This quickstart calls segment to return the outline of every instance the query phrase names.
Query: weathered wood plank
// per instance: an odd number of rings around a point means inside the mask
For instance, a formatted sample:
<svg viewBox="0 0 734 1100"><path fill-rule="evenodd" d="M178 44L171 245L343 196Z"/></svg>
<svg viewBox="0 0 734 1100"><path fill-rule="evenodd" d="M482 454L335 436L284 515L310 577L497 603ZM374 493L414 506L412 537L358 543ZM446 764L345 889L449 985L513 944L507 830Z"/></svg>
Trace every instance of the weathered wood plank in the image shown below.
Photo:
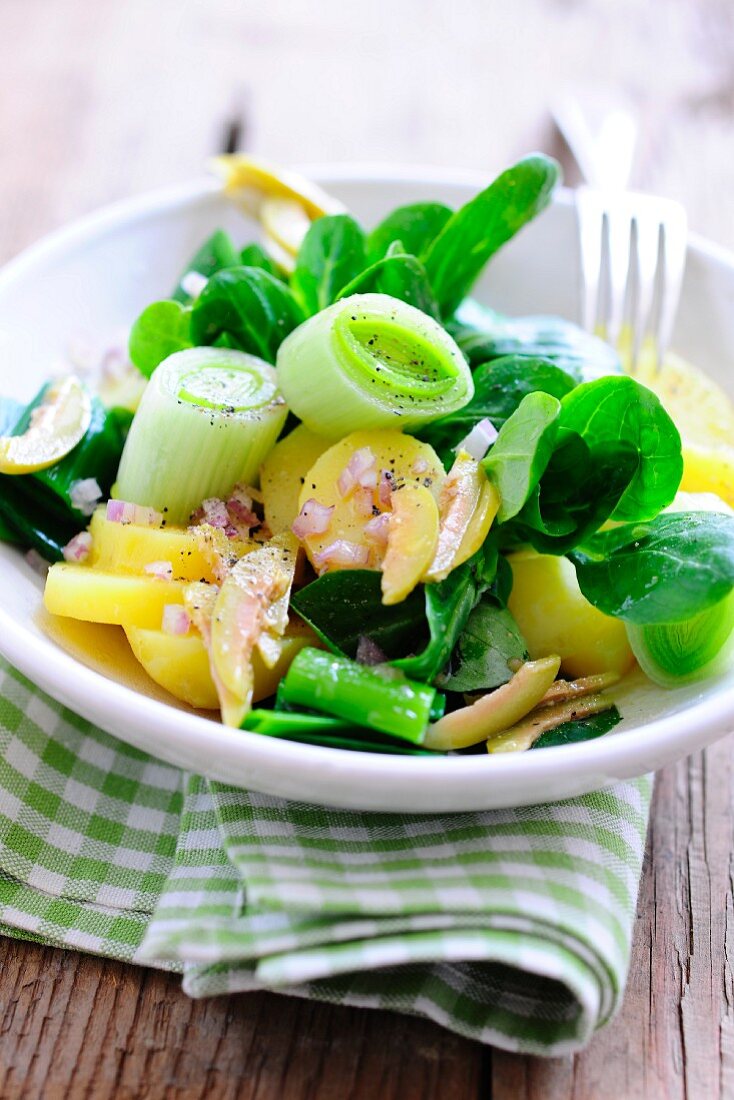
<svg viewBox="0 0 734 1100"><path fill-rule="evenodd" d="M366 1100L380 1095L381 1100L440 1100L478 1096L482 1052L478 1047L426 1022L384 1013L320 1005L266 993L194 1001L181 994L179 977L6 939L0 942L0 1091L3 1100L44 1100L57 1097L92 1096L97 1100L138 1100L226 1098L245 1100Z"/></svg>
<svg viewBox="0 0 734 1100"><path fill-rule="evenodd" d="M734 754L734 738L729 737L706 751L662 772L657 779L645 872L642 880L628 987L622 1013L578 1057L548 1062L493 1053L493 1100L565 1100L569 1097L636 1100L722 1100L734 1095L734 998L732 994L732 840L734 821L731 795Z"/></svg>

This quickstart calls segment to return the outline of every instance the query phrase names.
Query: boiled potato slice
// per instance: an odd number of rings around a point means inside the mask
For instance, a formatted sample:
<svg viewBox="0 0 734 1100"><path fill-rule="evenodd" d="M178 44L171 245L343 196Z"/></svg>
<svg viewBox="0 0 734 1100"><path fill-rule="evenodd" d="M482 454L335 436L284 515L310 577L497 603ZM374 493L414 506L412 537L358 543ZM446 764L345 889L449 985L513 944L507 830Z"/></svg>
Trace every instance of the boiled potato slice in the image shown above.
<svg viewBox="0 0 734 1100"><path fill-rule="evenodd" d="M173 526L164 528L111 522L106 519L105 508L98 508L91 521L92 547L88 564L102 570L130 573L141 573L148 564L161 561L171 562L174 577L188 580L213 579L209 558L200 549L195 539L187 529Z"/></svg>
<svg viewBox="0 0 734 1100"><path fill-rule="evenodd" d="M217 693L211 677L208 654L200 634L191 632L185 635L171 635L159 630L127 626L125 631L133 653L150 677L177 698L196 708L205 709L217 709L219 705Z"/></svg>
<svg viewBox="0 0 734 1100"><path fill-rule="evenodd" d="M508 559L513 572L513 587L508 606L527 644L531 659L535 660L550 654L559 654L563 673L571 679L606 672L615 672L622 676L632 667L634 660L623 622L605 615L590 604L581 593L573 566L567 559L523 550L510 555Z"/></svg>
<svg viewBox="0 0 734 1100"><path fill-rule="evenodd" d="M324 533L306 536L303 542L310 560L318 567L315 557L336 540L344 540L371 550L370 562L374 568L380 565L381 555L364 535L364 529L370 517L362 512L358 504L358 493L342 496L337 483L356 452L368 448L374 456L378 482L382 470L389 472L391 483L397 488L405 485L424 486L437 502L445 476L442 464L431 446L396 430L366 430L351 433L323 453L307 474L299 496L299 510L311 498L326 506L335 506L328 528ZM375 508L389 510L389 506L379 504L379 491L375 489L373 499Z"/></svg>
<svg viewBox="0 0 734 1100"><path fill-rule="evenodd" d="M219 709L219 699L211 676L209 655L199 632L191 631L185 635L170 635L160 631L128 626L125 631L134 655L151 678L178 699L200 709ZM253 655L253 670L254 676L253 703L272 695L297 653L305 646L319 644L313 632L304 624L299 621L289 624L282 642L281 656L274 668L267 668L256 651Z"/></svg>
<svg viewBox="0 0 734 1100"><path fill-rule="evenodd" d="M170 562L174 578L189 581L203 580L211 582L217 579L216 574L220 544L234 560L255 549L261 544L256 541L237 538L228 539L221 531L204 526L200 528L198 537L194 529L176 526L156 527L107 521L104 507L96 510L91 522L92 546L88 564L111 572L142 573L147 565L157 562Z"/></svg>
<svg viewBox="0 0 734 1100"><path fill-rule="evenodd" d="M88 621L126 626L131 625L154 629L160 628L165 604L182 604L184 584L177 581L162 581L149 576L123 575L71 563L56 563L49 569L44 594L44 602L48 612Z"/></svg>
<svg viewBox="0 0 734 1100"><path fill-rule="evenodd" d="M260 482L267 525L273 535L289 530L300 509L299 498L306 475L316 461L330 447L330 442L315 434L302 424L275 445L261 467Z"/></svg>
<svg viewBox="0 0 734 1100"><path fill-rule="evenodd" d="M392 509L389 515L387 545L382 567L382 603L388 605L398 603L405 599L420 581L424 573L434 556L439 534L439 513L435 498L424 485L406 485L392 495Z"/></svg>

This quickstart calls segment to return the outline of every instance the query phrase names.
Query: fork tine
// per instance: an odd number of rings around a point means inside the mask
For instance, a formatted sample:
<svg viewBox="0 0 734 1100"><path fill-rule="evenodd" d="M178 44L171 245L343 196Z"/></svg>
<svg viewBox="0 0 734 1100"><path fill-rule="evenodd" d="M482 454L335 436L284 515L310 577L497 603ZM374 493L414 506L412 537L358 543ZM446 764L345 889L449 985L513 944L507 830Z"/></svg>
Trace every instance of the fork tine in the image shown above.
<svg viewBox="0 0 734 1100"><path fill-rule="evenodd" d="M620 195L614 202L609 204L606 211L606 219L608 246L608 296L606 338L611 345L616 346L619 340L623 322L631 252L631 220L629 208Z"/></svg>
<svg viewBox="0 0 734 1100"><path fill-rule="evenodd" d="M655 335L657 350L657 368L661 368L671 336L681 290L685 267L687 247L687 217L684 208L676 202L665 202L661 211L662 263L661 295Z"/></svg>
<svg viewBox="0 0 734 1100"><path fill-rule="evenodd" d="M632 330L631 370L635 371L643 340L650 318L654 295L658 260L661 227L658 220L637 212L633 217L634 234L633 239L633 263L635 275L634 291L632 297L630 322Z"/></svg>
<svg viewBox="0 0 734 1100"><path fill-rule="evenodd" d="M576 192L576 209L579 233L581 282L581 323L583 328L590 332L594 330L596 321L602 260L602 243L604 206L599 192L587 187L580 187Z"/></svg>

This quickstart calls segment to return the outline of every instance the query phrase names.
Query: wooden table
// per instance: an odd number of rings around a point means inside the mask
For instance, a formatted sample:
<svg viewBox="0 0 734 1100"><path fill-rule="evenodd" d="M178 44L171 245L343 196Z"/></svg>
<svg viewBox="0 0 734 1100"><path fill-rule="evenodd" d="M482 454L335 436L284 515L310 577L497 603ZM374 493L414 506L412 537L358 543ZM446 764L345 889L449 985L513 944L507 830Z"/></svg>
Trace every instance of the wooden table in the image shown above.
<svg viewBox="0 0 734 1100"><path fill-rule="evenodd" d="M730 0L677 0L666 5L585 0L564 6L551 0L451 0L374 0L369 4L327 0L313 6L290 0L266 6L211 0L3 0L0 11L0 260L50 229L109 200L199 173L203 159L222 144L235 121L246 146L282 161L377 160L483 167L490 174L530 146L552 147L546 105L565 86L607 79L632 99L647 126L637 169L640 183L686 200L694 228L734 246L734 160L731 156L734 103L734 11ZM180 992L178 979L150 971L13 941L0 941L0 1097L165 1097L319 1098L436 1098L669 1100L734 1096L734 902L732 894L732 738L662 773L657 782L627 996L621 1015L579 1057L547 1061L493 1052L421 1021L383 1013L328 1007L265 994L192 1002Z"/></svg>

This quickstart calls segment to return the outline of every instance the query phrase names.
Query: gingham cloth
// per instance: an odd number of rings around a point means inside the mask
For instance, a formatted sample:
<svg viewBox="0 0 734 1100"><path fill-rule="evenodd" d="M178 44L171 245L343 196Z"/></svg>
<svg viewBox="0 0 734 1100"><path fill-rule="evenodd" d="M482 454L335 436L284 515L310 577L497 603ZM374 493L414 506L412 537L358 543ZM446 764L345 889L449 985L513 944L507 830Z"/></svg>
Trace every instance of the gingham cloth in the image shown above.
<svg viewBox="0 0 734 1100"><path fill-rule="evenodd" d="M49 699L12 668L0 661L0 930L6 934L182 972L184 990L195 997L264 987L300 996L424 1015L466 1036L514 1050L550 1055L576 1050L615 1012L623 992L651 792L649 777L561 803L517 810L427 817L343 812L256 795L185 774L114 739Z"/></svg>

